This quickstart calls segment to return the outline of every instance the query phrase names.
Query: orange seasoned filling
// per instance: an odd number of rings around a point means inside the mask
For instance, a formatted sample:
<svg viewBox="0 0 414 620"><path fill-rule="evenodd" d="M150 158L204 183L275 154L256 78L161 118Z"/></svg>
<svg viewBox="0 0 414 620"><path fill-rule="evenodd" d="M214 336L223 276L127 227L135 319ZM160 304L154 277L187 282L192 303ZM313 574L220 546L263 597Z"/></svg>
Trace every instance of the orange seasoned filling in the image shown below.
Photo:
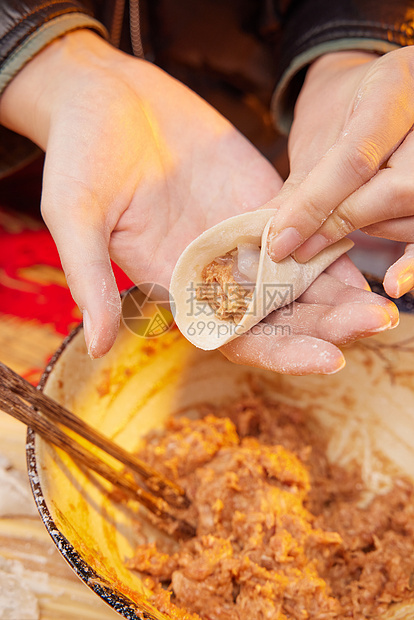
<svg viewBox="0 0 414 620"><path fill-rule="evenodd" d="M163 432L149 435L140 456L184 487L192 504L182 515L196 525L197 535L173 550L164 543L141 545L128 566L146 575L146 584L152 591L151 601L169 617L185 620L315 620L379 618L393 602L402 602L412 597L414 573L414 491L412 483L404 479L395 480L392 490L376 498L366 507L361 507L364 488L360 472L356 467L346 470L327 461L325 442L320 431L311 430L306 412L286 405L267 402L257 395L236 402L225 408L209 407L201 419L172 418Z"/></svg>
<svg viewBox="0 0 414 620"><path fill-rule="evenodd" d="M200 302L208 303L218 319L232 321L237 324L241 321L248 308L253 296L261 248L253 243L241 243L240 246L222 256L218 257L205 266L202 272L202 282L198 287L196 293L196 299Z"/></svg>

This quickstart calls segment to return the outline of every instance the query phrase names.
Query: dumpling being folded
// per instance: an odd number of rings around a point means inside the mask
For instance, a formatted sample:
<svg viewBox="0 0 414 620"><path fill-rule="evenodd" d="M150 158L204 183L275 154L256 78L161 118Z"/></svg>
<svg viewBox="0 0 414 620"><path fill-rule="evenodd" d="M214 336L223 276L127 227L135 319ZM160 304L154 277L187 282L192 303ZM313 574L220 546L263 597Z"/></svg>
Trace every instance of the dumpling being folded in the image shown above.
<svg viewBox="0 0 414 620"><path fill-rule="evenodd" d="M272 262L267 252L267 238L271 219L276 210L258 210L230 218L207 230L190 244L181 255L173 272L170 289L175 306L175 320L180 330L188 340L201 349L208 350L216 349L246 332L273 311L290 303L299 297L326 268L354 245L349 239L343 239L328 247L303 265L290 256L278 263Z"/></svg>

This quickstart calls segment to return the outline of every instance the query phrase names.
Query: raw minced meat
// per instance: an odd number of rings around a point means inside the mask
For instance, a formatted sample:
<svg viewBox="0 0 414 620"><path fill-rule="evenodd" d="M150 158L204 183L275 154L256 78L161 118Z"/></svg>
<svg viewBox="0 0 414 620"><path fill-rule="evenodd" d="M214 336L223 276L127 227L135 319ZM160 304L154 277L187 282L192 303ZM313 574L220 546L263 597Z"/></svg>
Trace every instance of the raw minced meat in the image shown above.
<svg viewBox="0 0 414 620"><path fill-rule="evenodd" d="M302 411L285 405L269 403L258 397L250 397L222 409L209 408L201 419L171 418L165 430L149 436L140 454L148 463L177 481L186 489L191 505L182 516L196 525L197 535L171 553L153 544L142 545L128 565L146 575L146 584L153 591L152 602L171 618L189 620L314 620L378 618L392 603L411 599L414 574L414 492L411 482L398 478L389 494L376 497L366 508L360 507L364 486L357 466L347 470L329 463L326 457L326 445L320 432L312 431Z"/></svg>
<svg viewBox="0 0 414 620"><path fill-rule="evenodd" d="M197 288L196 297L199 302L204 302L209 304L218 319L231 321L237 324L241 321L252 299L253 291L252 284L247 282L241 283L237 282L234 277L234 268L237 252L237 248L222 257L216 259L203 268L202 275L202 284Z"/></svg>

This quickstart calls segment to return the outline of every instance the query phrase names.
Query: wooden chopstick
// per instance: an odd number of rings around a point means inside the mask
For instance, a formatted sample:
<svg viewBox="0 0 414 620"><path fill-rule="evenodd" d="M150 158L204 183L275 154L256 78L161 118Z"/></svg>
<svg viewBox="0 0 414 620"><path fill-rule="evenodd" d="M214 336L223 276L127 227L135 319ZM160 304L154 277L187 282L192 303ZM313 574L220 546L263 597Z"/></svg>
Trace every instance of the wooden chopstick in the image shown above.
<svg viewBox="0 0 414 620"><path fill-rule="evenodd" d="M45 416L69 428L125 465L145 479L146 486L156 495L162 497L170 504L178 508L185 508L189 506L189 502L184 490L178 485L158 472L141 460L134 456L90 426L84 421L36 388L8 367L0 362L0 381L4 386L41 411Z"/></svg>
<svg viewBox="0 0 414 620"><path fill-rule="evenodd" d="M163 498L154 496L141 487L130 477L121 474L77 442L74 438L69 436L51 420L46 418L27 402L25 396L18 394L5 385L3 379L5 375L14 372L1 364L0 399L0 409L14 417L33 429L47 441L62 449L77 461L100 475L129 496L143 505L160 519L160 529L179 539L185 539L195 535L195 528L188 522L177 517ZM52 401L59 408L59 404ZM78 419L71 413L71 417Z"/></svg>

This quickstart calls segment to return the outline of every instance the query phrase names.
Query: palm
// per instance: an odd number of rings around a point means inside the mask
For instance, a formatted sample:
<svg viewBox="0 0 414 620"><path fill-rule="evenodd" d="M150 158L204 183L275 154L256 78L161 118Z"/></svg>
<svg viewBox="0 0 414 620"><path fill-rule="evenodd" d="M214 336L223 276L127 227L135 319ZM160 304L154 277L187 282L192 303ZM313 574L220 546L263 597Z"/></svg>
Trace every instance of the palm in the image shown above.
<svg viewBox="0 0 414 620"><path fill-rule="evenodd" d="M136 131L149 156L144 160L145 170L140 155L136 162L136 177L139 181L127 209L123 212L111 236L110 251L112 256L136 283L152 280L168 287L172 270L178 257L185 247L205 229L230 216L258 208L278 192L283 182L275 170L238 131L193 93L171 78L151 67L152 94L158 91L154 79L162 79L163 101L155 96L148 103L152 111L151 122L143 113ZM130 71L129 83L133 85L134 71ZM170 103L166 108L165 99Z"/></svg>

